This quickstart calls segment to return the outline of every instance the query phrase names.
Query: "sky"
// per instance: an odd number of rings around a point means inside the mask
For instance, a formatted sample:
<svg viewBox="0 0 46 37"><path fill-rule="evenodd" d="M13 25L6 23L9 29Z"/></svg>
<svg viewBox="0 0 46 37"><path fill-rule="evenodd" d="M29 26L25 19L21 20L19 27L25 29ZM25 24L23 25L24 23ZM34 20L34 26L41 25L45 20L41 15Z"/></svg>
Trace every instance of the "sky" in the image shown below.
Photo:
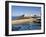
<svg viewBox="0 0 46 37"><path fill-rule="evenodd" d="M13 5L11 10L12 12L12 16L19 16L23 15L27 16L38 15L40 16L41 12L41 7L37 7L29 6L15 6Z"/></svg>

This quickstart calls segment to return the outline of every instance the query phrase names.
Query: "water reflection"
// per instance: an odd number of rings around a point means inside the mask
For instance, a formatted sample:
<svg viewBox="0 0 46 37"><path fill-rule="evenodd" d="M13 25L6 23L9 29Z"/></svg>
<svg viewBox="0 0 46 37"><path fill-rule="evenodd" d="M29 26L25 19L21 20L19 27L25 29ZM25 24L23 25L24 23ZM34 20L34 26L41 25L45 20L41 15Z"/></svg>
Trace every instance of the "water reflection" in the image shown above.
<svg viewBox="0 0 46 37"><path fill-rule="evenodd" d="M12 26L12 31L17 31L28 30L36 30L41 29L41 23L24 23L26 24L21 24L15 25L17 24L13 25Z"/></svg>

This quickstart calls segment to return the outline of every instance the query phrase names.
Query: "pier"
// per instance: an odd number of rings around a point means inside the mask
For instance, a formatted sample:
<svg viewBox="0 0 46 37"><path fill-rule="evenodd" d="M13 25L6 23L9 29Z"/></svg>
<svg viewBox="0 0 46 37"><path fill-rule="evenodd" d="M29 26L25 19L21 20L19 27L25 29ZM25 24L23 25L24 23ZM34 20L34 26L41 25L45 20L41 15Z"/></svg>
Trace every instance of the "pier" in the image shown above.
<svg viewBox="0 0 46 37"><path fill-rule="evenodd" d="M24 17L14 20L12 20L12 24L21 24L31 22L33 22L36 23L34 22L38 23L42 21L40 21L41 19L40 20L35 18L29 17Z"/></svg>

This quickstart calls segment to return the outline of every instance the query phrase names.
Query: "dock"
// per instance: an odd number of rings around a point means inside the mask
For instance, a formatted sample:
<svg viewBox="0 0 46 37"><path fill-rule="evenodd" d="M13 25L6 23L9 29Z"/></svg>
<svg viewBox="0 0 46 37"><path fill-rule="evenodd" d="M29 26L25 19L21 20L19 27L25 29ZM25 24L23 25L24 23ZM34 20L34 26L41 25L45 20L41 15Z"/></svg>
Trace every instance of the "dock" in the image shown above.
<svg viewBox="0 0 46 37"><path fill-rule="evenodd" d="M31 18L26 18L22 19L12 20L12 24L21 24L29 22L40 22L38 19L30 17Z"/></svg>

